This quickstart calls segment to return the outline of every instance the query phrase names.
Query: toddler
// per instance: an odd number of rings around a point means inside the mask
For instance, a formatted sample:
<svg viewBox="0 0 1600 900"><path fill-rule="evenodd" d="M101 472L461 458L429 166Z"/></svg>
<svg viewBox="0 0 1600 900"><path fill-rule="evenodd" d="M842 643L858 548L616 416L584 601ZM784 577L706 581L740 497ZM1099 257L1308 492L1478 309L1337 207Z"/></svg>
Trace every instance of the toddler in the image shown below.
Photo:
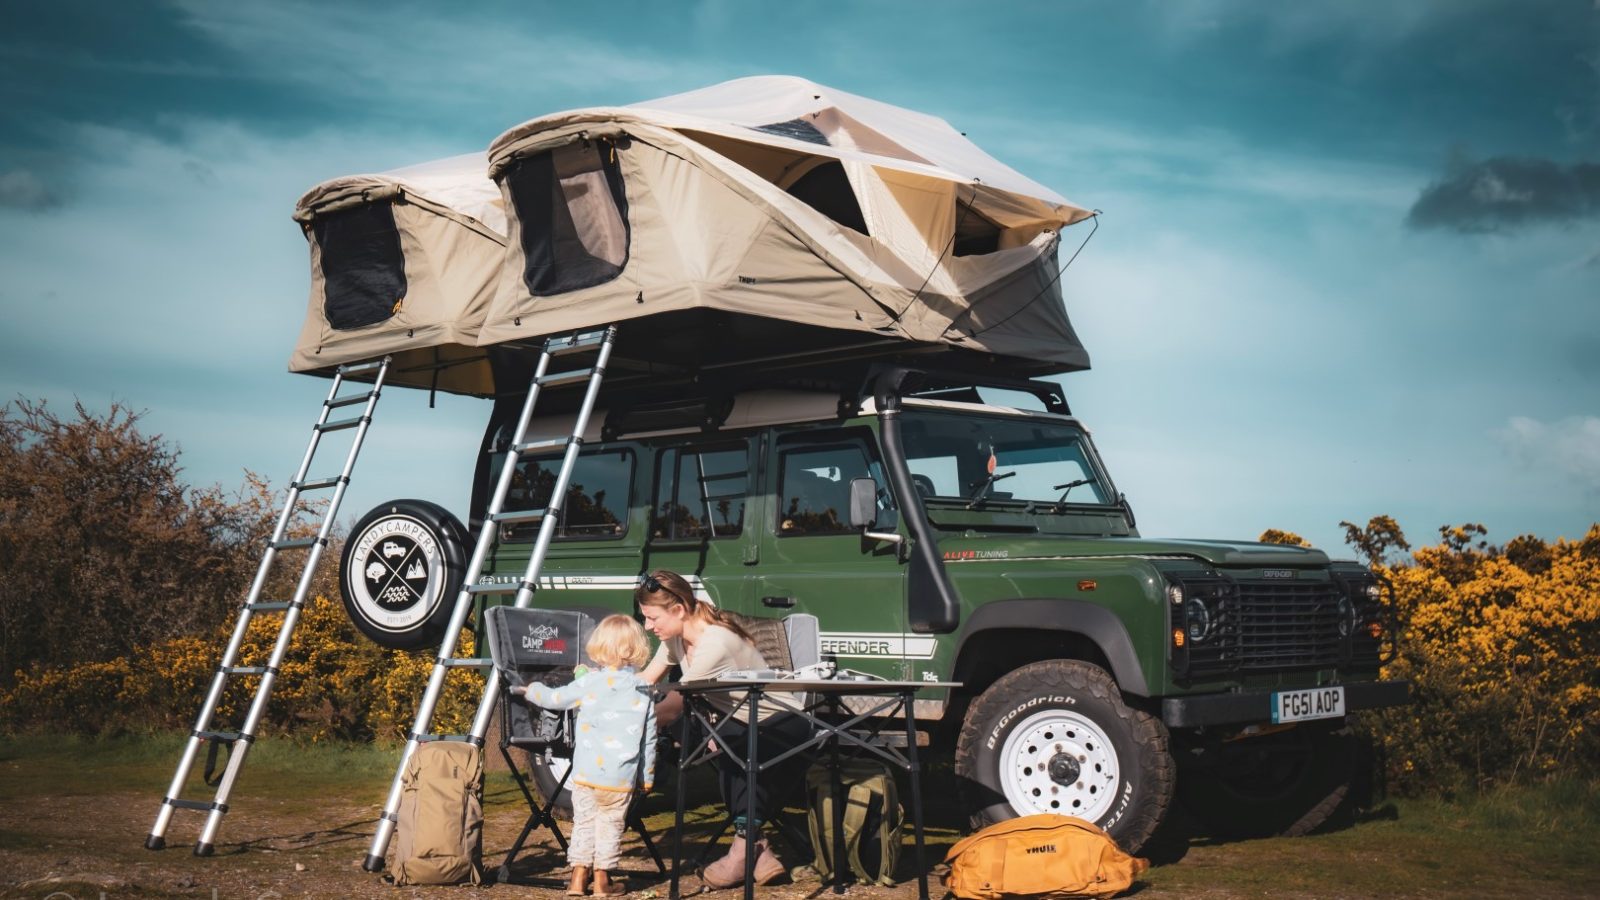
<svg viewBox="0 0 1600 900"><path fill-rule="evenodd" d="M612 881L609 871L616 868L626 816L636 790L646 792L653 786L655 720L648 685L635 672L651 658L645 632L635 620L621 615L610 615L599 623L585 648L596 668L586 672L580 666L578 679L557 689L534 683L524 688L524 696L531 705L554 710L577 709L577 733L569 781L573 810L572 832L567 854L572 870L567 895L584 896L592 878L593 893L598 896L622 894L626 888Z"/></svg>

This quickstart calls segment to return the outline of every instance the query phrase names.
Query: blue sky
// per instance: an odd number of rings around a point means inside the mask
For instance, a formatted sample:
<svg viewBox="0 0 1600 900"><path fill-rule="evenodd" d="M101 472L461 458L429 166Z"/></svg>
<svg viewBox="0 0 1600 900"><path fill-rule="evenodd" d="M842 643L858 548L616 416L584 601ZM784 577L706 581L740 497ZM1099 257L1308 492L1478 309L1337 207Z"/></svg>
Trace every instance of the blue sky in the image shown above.
<svg viewBox="0 0 1600 900"><path fill-rule="evenodd" d="M1600 517L1600 2L1420 2L788 3L707 3L538 4L106 3L6 4L0 16L0 393L104 409L114 398L146 412L144 426L179 445L191 481L237 486L246 467L282 484L296 466L326 382L285 372L309 285L305 242L288 214L301 191L322 180L482 149L505 128L552 110L641 100L750 74L789 74L942 116L998 158L1103 215L1100 231L1063 278L1069 311L1095 365L1066 379L1069 400L1087 423L1148 536L1249 538L1277 526L1342 552L1340 522L1392 513L1416 542L1446 523L1484 522L1492 538L1578 536ZM463 513L485 404L389 391L344 510L347 519L392 496L428 497Z"/></svg>

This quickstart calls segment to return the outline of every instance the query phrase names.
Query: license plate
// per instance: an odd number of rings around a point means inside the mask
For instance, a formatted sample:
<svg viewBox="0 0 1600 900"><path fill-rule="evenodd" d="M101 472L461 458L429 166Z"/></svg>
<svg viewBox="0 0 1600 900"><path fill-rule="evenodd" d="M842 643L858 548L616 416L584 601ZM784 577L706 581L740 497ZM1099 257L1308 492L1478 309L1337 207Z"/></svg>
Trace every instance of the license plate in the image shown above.
<svg viewBox="0 0 1600 900"><path fill-rule="evenodd" d="M1341 717L1345 714L1345 699L1343 686L1336 686L1279 692L1272 694L1272 722L1283 723Z"/></svg>

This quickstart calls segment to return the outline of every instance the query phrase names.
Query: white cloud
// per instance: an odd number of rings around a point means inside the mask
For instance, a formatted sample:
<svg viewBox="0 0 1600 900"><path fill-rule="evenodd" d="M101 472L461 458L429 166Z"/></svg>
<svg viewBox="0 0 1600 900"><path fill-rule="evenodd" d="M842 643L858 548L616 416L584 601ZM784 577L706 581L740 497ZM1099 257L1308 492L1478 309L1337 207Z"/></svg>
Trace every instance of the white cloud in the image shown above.
<svg viewBox="0 0 1600 900"><path fill-rule="evenodd" d="M1549 423L1526 417L1512 417L1505 427L1496 432L1496 436L1517 459L1531 469L1547 471L1576 481L1588 488L1600 487L1600 416L1580 415Z"/></svg>

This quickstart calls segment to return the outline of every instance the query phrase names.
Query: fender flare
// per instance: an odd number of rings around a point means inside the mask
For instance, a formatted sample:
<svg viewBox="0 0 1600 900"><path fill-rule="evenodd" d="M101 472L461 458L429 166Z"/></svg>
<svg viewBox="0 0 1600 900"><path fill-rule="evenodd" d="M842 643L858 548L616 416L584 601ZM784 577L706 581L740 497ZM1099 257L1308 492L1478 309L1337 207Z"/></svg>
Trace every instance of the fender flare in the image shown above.
<svg viewBox="0 0 1600 900"><path fill-rule="evenodd" d="M956 655L958 660L969 640L981 632L1006 629L1036 631L1049 631L1078 634L1093 642L1109 661L1112 675L1123 692L1142 697L1150 696L1149 687L1131 638L1121 620L1108 608L1086 601L1055 598L1020 598L987 602L977 608L967 619L961 633Z"/></svg>

